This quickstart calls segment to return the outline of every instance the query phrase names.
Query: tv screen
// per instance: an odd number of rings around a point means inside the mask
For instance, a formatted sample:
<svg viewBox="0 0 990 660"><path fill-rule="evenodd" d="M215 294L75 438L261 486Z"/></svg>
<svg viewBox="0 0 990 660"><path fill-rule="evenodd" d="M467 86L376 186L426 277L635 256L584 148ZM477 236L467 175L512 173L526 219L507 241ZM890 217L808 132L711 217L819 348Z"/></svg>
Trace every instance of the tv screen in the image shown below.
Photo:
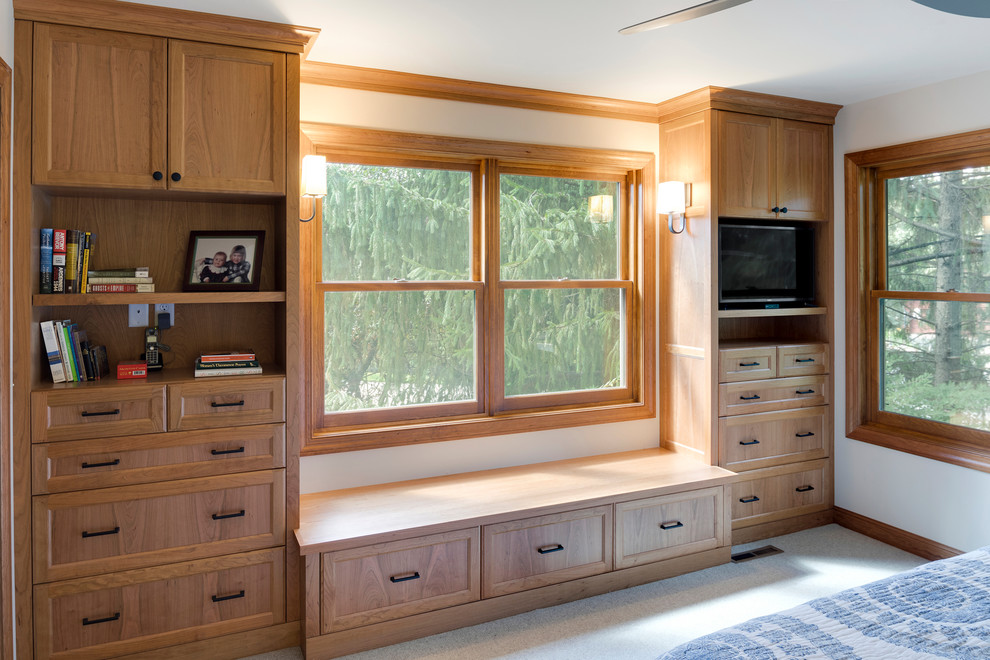
<svg viewBox="0 0 990 660"><path fill-rule="evenodd" d="M735 224L723 222L719 226L719 303L721 309L744 308L767 308L805 305L814 301L814 234L812 228L792 225Z"/></svg>

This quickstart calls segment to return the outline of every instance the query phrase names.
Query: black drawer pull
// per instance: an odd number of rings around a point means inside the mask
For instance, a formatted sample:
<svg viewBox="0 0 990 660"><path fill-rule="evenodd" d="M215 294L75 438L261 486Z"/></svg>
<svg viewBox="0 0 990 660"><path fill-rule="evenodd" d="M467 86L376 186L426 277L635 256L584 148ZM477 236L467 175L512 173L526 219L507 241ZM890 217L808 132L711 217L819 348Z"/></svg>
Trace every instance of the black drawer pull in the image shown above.
<svg viewBox="0 0 990 660"><path fill-rule="evenodd" d="M795 437L801 438L810 437L816 435L812 432L806 432L804 433L797 433L796 432Z"/></svg>
<svg viewBox="0 0 990 660"><path fill-rule="evenodd" d="M111 461L96 463L91 463L83 462L81 465L82 470L83 469L114 466L120 464L120 459L118 458Z"/></svg>
<svg viewBox="0 0 990 660"><path fill-rule="evenodd" d="M110 530L107 530L95 532L82 531L82 538L87 538L103 536L112 535L119 533L120 527L118 526Z"/></svg>
<svg viewBox="0 0 990 660"><path fill-rule="evenodd" d="M663 530L669 530L678 528L684 526L682 522L678 521L667 523L662 523L658 526Z"/></svg>
<svg viewBox="0 0 990 660"><path fill-rule="evenodd" d="M220 450L216 449L212 449L211 452L212 455L225 455L245 452L245 447L242 446L236 449Z"/></svg>
<svg viewBox="0 0 990 660"><path fill-rule="evenodd" d="M746 441L739 441L739 444L743 446L748 446L760 444L760 442L757 438L752 440Z"/></svg>
<svg viewBox="0 0 990 660"><path fill-rule="evenodd" d="M418 579L421 577L420 573L417 571L414 572L397 576L390 576L389 580L393 583L398 583Z"/></svg>
<svg viewBox="0 0 990 660"><path fill-rule="evenodd" d="M240 510L239 512L227 514L212 514L212 520L219 520L228 519L245 516L245 510Z"/></svg>
<svg viewBox="0 0 990 660"><path fill-rule="evenodd" d="M243 406L245 403L244 399L237 402L227 403L223 403L211 402L211 407L215 408L228 407L232 407Z"/></svg>
<svg viewBox="0 0 990 660"><path fill-rule="evenodd" d="M815 362L815 358L803 358L805 359L800 358L796 358L794 362L800 363L804 363Z"/></svg>
<svg viewBox="0 0 990 660"><path fill-rule="evenodd" d="M116 415L120 413L120 409L115 409L111 411L88 412L86 411L81 411L81 416L84 417L105 416Z"/></svg>
<svg viewBox="0 0 990 660"><path fill-rule="evenodd" d="M86 626L91 625L115 621L120 619L121 613L117 612L111 616L103 618L96 619L82 618L82 625Z"/></svg>
<svg viewBox="0 0 990 660"><path fill-rule="evenodd" d="M539 554L547 554L555 552L564 550L564 547L559 543L558 544L548 545L536 549Z"/></svg>
<svg viewBox="0 0 990 660"><path fill-rule="evenodd" d="M751 362L747 363L739 363L739 367L744 367L759 366L761 362Z"/></svg>
<svg viewBox="0 0 990 660"><path fill-rule="evenodd" d="M236 599L245 597L245 590L241 589L238 593L224 596L213 595L211 598L214 603Z"/></svg>
<svg viewBox="0 0 990 660"><path fill-rule="evenodd" d="M806 485L804 486L798 487L794 490L799 493L808 492L814 490L814 487L810 485Z"/></svg>
<svg viewBox="0 0 990 660"><path fill-rule="evenodd" d="M758 501L759 501L760 498L756 496L749 496L751 497L741 498L740 497L739 502L744 503L752 503Z"/></svg>
<svg viewBox="0 0 990 660"><path fill-rule="evenodd" d="M747 400L745 401L753 400L757 400L761 398L759 395L754 395L750 396L740 396L739 398L742 400Z"/></svg>
<svg viewBox="0 0 990 660"><path fill-rule="evenodd" d="M177 182L181 180L181 174L177 172L173 172L170 177L172 181Z"/></svg>
<svg viewBox="0 0 990 660"><path fill-rule="evenodd" d="M796 390L795 393L799 395L810 394L811 394L815 392L812 388L808 390Z"/></svg>

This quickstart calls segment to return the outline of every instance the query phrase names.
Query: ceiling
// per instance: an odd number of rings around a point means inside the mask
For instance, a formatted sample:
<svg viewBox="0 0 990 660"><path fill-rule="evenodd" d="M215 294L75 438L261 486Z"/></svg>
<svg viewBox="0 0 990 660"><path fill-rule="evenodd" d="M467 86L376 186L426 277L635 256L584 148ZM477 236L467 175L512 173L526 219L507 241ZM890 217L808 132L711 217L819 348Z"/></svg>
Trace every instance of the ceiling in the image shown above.
<svg viewBox="0 0 990 660"><path fill-rule="evenodd" d="M310 60L637 101L659 102L710 84L846 105L901 90L990 70L990 19L959 16L938 11L909 0L757 0L688 22L634 35L618 35L618 29L693 5L701 0L267 0L142 0L142 4L165 6L315 27L323 30L309 56Z"/></svg>

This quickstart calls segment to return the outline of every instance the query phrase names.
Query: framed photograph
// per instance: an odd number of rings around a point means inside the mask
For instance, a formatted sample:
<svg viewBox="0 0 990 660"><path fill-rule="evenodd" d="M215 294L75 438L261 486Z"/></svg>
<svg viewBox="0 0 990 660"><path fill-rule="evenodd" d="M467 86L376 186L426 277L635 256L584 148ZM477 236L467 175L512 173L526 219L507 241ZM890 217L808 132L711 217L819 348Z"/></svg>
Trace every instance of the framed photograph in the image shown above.
<svg viewBox="0 0 990 660"><path fill-rule="evenodd" d="M259 291L265 231L192 231L190 233L183 285L183 291Z"/></svg>

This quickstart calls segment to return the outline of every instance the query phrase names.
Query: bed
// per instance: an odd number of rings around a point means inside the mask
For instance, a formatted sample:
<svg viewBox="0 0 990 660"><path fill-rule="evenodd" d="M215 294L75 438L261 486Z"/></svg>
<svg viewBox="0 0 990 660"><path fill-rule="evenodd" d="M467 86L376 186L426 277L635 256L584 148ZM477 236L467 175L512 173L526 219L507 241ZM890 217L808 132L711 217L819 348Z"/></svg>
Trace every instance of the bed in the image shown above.
<svg viewBox="0 0 990 660"><path fill-rule="evenodd" d="M661 660L711 659L768 660L774 659L915 660L935 658L986 660L990 657L990 550L989 546L966 554L930 563L888 578L813 600L791 609L750 620L680 645L662 656Z"/></svg>

